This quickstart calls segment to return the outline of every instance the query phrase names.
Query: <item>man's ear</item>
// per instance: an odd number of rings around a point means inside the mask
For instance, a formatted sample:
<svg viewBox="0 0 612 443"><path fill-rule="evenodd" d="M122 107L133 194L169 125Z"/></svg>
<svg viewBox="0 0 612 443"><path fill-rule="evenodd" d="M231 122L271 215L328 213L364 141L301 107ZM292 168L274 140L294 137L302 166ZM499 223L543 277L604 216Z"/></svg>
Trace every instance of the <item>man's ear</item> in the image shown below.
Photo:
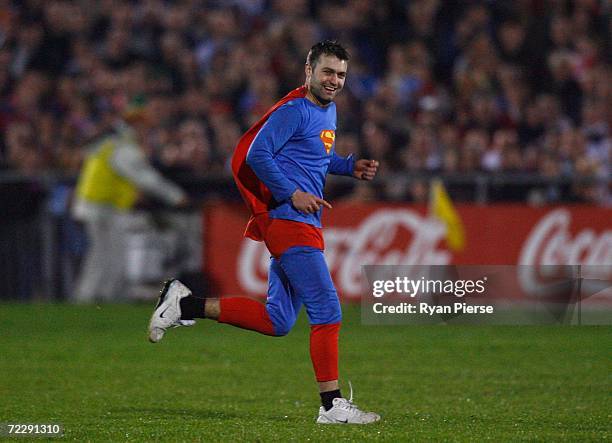
<svg viewBox="0 0 612 443"><path fill-rule="evenodd" d="M307 80L311 77L313 72L312 67L310 64L305 64L305 72Z"/></svg>

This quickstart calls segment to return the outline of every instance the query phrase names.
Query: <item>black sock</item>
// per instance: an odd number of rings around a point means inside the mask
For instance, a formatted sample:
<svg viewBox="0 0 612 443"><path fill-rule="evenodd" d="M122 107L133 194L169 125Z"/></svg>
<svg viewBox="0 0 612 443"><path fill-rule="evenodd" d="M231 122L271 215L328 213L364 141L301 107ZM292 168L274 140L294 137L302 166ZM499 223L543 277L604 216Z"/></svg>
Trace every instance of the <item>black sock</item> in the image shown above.
<svg viewBox="0 0 612 443"><path fill-rule="evenodd" d="M190 295L180 300L181 316L181 320L190 320L196 318L205 318L205 299L197 297Z"/></svg>
<svg viewBox="0 0 612 443"><path fill-rule="evenodd" d="M321 401L322 405L326 411L327 411L333 407L333 399L336 398L340 398L342 397L341 393L339 389L331 391L321 392L320 393Z"/></svg>

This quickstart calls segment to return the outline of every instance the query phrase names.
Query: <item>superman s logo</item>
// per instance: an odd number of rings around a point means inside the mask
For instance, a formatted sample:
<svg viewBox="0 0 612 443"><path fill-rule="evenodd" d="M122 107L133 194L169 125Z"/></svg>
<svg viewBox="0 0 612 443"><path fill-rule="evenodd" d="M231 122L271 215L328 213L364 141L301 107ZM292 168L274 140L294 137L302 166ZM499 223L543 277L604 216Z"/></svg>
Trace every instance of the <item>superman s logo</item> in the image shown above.
<svg viewBox="0 0 612 443"><path fill-rule="evenodd" d="M322 130L320 134L320 138L322 141L326 150L327 154L329 154L335 140L335 131L333 130Z"/></svg>

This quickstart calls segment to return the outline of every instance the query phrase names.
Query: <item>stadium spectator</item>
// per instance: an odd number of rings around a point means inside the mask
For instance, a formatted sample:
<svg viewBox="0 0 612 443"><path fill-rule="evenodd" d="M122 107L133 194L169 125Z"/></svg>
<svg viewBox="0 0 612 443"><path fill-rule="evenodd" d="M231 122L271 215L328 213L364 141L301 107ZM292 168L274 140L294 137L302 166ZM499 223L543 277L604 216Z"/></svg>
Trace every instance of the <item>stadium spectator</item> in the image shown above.
<svg viewBox="0 0 612 443"><path fill-rule="evenodd" d="M306 0L281 1L181 2L125 1L90 3L53 0L43 2L6 0L0 27L0 155L3 168L21 171L25 166L9 159L9 125L25 121L37 136L28 152L42 154L35 171L75 174L84 156L82 147L107 130L118 106L139 96L166 94L171 116L163 130L168 134L153 149L155 158L180 147L178 131L183 121L195 119L211 129L206 134L212 171L230 177L226 165L231 152L227 138L245 130L264 110L290 89L297 72L293 60L315 41L328 35L345 40L354 56L346 95L338 101L342 129L356 134L359 148L384 150L388 168L402 173L418 169L437 173L457 160L461 172L477 172L485 160L474 151L465 151L467 135L473 130L484 130L490 138L499 129L516 129L518 136L517 148L507 152L522 172L534 172L534 158L548 150L555 135L571 128L587 134L589 155L601 160L596 172L600 178L610 171L610 114L612 91L610 8L601 2L528 2L445 2L430 0L365 2L361 1L310 2ZM436 134L451 126L457 134L453 155L435 135L437 166L422 166L407 147L420 144L422 125ZM570 160L554 157L568 170L584 169ZM187 171L197 176L205 173L194 166ZM600 200L605 203L610 192L603 192ZM375 135L378 146L367 146Z"/></svg>

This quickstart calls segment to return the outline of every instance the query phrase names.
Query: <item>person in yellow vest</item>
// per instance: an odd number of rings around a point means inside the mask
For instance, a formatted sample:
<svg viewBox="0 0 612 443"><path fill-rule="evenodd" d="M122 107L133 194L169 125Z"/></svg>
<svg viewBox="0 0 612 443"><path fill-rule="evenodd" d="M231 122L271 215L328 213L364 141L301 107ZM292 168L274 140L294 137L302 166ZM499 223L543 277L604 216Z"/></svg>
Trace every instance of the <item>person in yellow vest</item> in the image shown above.
<svg viewBox="0 0 612 443"><path fill-rule="evenodd" d="M142 148L142 141L148 128L155 123L156 118L150 104L136 110L132 109L125 117L130 124L123 123L114 134L106 136L94 143L85 161L77 183L72 211L74 218L84 223L88 239L88 247L83 265L75 287L73 299L78 302L90 302L96 300L109 300L123 296L126 264L126 236L134 207L140 198L144 196L154 197L171 206L180 207L187 205L188 198L181 188L164 178L150 165Z"/></svg>

